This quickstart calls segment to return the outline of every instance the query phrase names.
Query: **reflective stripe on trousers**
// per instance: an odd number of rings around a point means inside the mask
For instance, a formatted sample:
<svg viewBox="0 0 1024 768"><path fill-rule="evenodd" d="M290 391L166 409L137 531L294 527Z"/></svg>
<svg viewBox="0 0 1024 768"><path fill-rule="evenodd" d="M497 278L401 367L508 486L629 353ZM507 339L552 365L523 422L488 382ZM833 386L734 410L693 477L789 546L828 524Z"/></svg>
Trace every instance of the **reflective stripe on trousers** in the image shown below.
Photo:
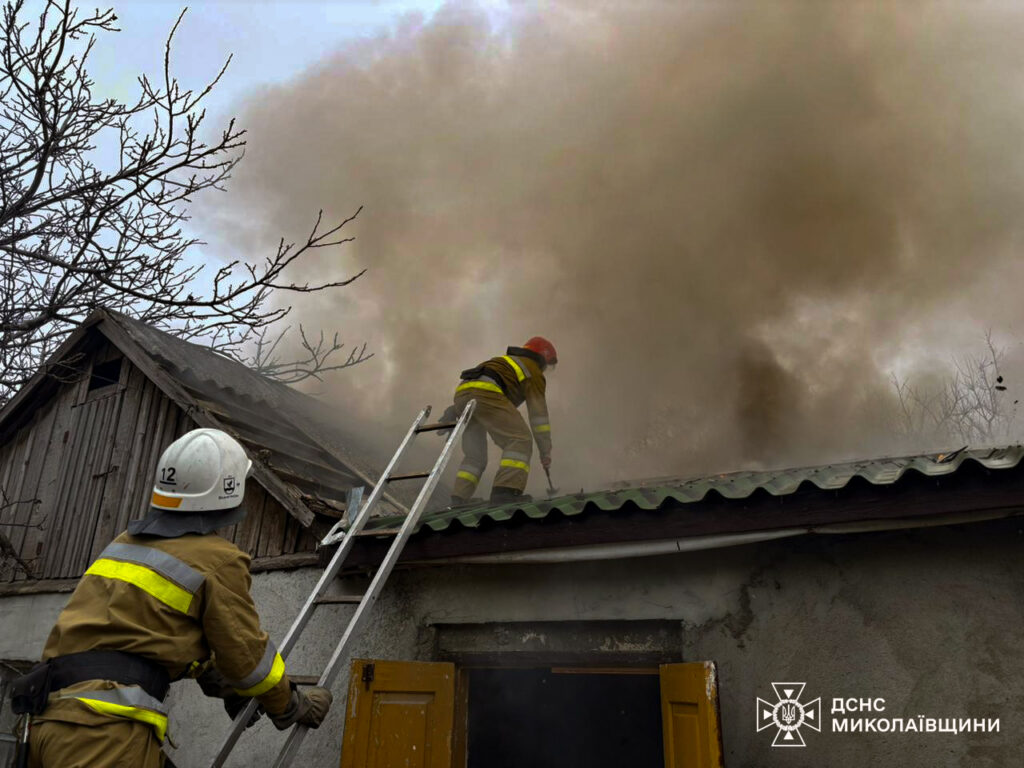
<svg viewBox="0 0 1024 768"><path fill-rule="evenodd" d="M161 742L165 739L168 725L167 709L163 703L151 696L138 686L90 691L81 691L61 695L57 698L78 700L95 711L107 715L140 721L153 727L157 737Z"/></svg>
<svg viewBox="0 0 1024 768"><path fill-rule="evenodd" d="M530 468L529 462L531 457L530 454L509 450L505 450L502 455L500 466L503 467L518 469L528 473Z"/></svg>
<svg viewBox="0 0 1024 768"><path fill-rule="evenodd" d="M472 463L463 462L457 473L457 478L463 480L476 486L480 481L486 466L479 466Z"/></svg>
<svg viewBox="0 0 1024 768"><path fill-rule="evenodd" d="M504 396L504 391L496 380L488 376L484 375L477 379L465 381L456 387L456 393L463 392L469 390L482 390L491 392L495 392Z"/></svg>

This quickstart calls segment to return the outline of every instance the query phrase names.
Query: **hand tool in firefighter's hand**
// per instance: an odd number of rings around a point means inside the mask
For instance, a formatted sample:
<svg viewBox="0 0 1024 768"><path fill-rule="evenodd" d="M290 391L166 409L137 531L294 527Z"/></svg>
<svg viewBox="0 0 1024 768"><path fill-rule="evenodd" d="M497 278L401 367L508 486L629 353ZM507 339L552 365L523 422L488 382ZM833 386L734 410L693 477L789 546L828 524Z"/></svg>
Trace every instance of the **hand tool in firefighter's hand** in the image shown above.
<svg viewBox="0 0 1024 768"><path fill-rule="evenodd" d="M545 467L545 471L547 478L548 482L548 486L547 490L549 497L555 497L558 493L558 489L553 486L551 479L550 470Z"/></svg>

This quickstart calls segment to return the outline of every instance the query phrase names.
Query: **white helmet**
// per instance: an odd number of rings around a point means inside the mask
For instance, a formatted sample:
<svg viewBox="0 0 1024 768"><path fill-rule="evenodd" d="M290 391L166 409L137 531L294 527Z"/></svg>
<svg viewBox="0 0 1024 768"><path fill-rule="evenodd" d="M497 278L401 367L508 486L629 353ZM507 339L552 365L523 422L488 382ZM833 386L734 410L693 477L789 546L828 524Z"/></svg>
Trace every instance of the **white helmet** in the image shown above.
<svg viewBox="0 0 1024 768"><path fill-rule="evenodd" d="M245 480L252 465L243 447L233 438L221 430L204 428L192 430L174 441L163 453L158 463L151 504L155 508L171 513L183 514L224 510L239 507L244 497Z"/></svg>

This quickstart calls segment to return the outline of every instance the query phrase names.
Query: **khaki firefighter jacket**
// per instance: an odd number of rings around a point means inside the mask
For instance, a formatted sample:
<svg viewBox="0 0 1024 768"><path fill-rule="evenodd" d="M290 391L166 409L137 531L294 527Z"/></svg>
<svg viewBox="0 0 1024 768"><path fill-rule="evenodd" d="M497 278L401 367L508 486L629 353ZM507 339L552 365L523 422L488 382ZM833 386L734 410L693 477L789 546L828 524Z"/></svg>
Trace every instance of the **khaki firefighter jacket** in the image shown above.
<svg viewBox="0 0 1024 768"><path fill-rule="evenodd" d="M192 675L212 657L214 666L242 696L256 697L270 714L279 714L288 707L291 688L283 660L261 625L250 592L249 557L230 542L214 534L188 534L175 538L135 537L123 532L104 550L83 576L50 634L43 655L43 660L89 650L113 650L133 653L164 665L172 681ZM98 726L113 717L130 718L151 724L162 741L168 724L165 706L137 686L125 686L107 681L87 681L51 693L48 707L36 720L52 720Z"/></svg>
<svg viewBox="0 0 1024 768"><path fill-rule="evenodd" d="M518 347L508 347L506 355L492 358L476 368L463 372L464 382L457 387L457 392L475 388L502 393L517 409L524 401L527 406L530 426L541 456L550 456L552 446L551 429L546 400L546 381L542 368L542 358L533 351Z"/></svg>

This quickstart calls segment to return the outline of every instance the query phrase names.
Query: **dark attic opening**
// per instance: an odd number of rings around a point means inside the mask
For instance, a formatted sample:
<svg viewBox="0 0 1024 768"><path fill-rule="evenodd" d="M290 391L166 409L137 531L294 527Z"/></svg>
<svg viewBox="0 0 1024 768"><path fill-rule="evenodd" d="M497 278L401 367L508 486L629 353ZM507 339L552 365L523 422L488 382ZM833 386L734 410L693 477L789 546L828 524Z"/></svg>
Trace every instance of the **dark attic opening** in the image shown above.
<svg viewBox="0 0 1024 768"><path fill-rule="evenodd" d="M663 768L663 747L658 674L594 673L584 669L470 669L468 720L468 768L623 768Z"/></svg>
<svg viewBox="0 0 1024 768"><path fill-rule="evenodd" d="M117 357L100 363L94 363L91 370L88 388L89 392L118 384L120 380L123 357Z"/></svg>

